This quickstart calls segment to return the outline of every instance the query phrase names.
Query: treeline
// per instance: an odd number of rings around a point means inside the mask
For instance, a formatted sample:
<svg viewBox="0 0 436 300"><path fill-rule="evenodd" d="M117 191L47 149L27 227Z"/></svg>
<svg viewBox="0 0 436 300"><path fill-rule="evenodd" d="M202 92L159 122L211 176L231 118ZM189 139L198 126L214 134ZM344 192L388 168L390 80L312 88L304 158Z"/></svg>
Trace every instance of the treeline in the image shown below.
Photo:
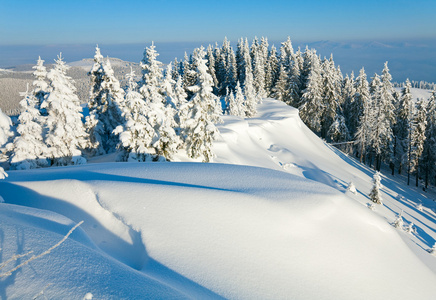
<svg viewBox="0 0 436 300"><path fill-rule="evenodd" d="M424 81L416 81L412 80L410 81L412 89L413 88L417 88L421 89L432 90L436 89L436 84ZM401 83L395 82L393 83L394 87L404 87L405 85L405 83Z"/></svg>
<svg viewBox="0 0 436 300"><path fill-rule="evenodd" d="M294 50L289 38L277 49L265 38L255 39L250 44L247 39L239 39L235 52L227 38L222 44L196 49L181 61L175 60L165 68L157 59L158 54L153 45L145 50L140 75L128 74L126 86L122 88L108 60L104 60L97 47L92 69L89 73L91 86L88 104L89 115L81 122L83 118L72 80L65 74L68 68L59 57L55 67L47 73L40 59L35 67L33 89L23 95L22 108L16 135L3 149L11 168L28 168L49 165L81 164L88 157L118 151L118 160L124 161L171 160L178 149L185 148L189 157L210 161L213 157L211 146L217 132L215 125L223 112L249 118L256 113L256 105L262 98L272 97L298 108L302 119L310 129L327 141L335 144L347 143L349 152L379 171L384 162L391 167L392 171L415 173L417 180L423 173L427 185L431 177L436 179L435 126L435 91L428 102L421 100L415 103L410 92L411 84L408 80L401 93L395 92L386 62L381 75L374 74L369 83L363 67L356 78L353 74L344 76L332 57L322 59L314 49ZM19 153L20 139L24 140L28 130L32 131L37 151L28 157L29 147Z"/></svg>

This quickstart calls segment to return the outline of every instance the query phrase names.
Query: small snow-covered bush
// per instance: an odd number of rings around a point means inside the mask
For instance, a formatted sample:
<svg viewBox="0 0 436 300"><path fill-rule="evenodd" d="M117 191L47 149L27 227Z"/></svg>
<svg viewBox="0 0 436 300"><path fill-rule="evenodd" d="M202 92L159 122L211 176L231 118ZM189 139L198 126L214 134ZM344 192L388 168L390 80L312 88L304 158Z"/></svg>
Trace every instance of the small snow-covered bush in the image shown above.
<svg viewBox="0 0 436 300"><path fill-rule="evenodd" d="M407 233L415 233L416 231L415 227L414 226L414 225L412 221L408 226L406 230Z"/></svg>
<svg viewBox="0 0 436 300"><path fill-rule="evenodd" d="M436 256L436 242L431 249L427 250L428 252L434 256Z"/></svg>
<svg viewBox="0 0 436 300"><path fill-rule="evenodd" d="M398 229L403 229L403 226L404 222L402 218L402 210L398 215L394 222L393 221L393 226Z"/></svg>
<svg viewBox="0 0 436 300"><path fill-rule="evenodd" d="M353 182L351 180L348 184L346 191L347 192L349 192L355 195L357 194L357 191L355 186Z"/></svg>
<svg viewBox="0 0 436 300"><path fill-rule="evenodd" d="M3 179L5 179L8 175L1 166L0 169L0 180Z"/></svg>
<svg viewBox="0 0 436 300"><path fill-rule="evenodd" d="M417 209L422 212L423 210L422 202L421 204L420 202L417 206Z"/></svg>
<svg viewBox="0 0 436 300"><path fill-rule="evenodd" d="M373 186L369 195L370 200L377 204L382 204L382 198L380 193L381 183L380 184L381 180L380 173L378 172L376 172L373 177Z"/></svg>
<svg viewBox="0 0 436 300"><path fill-rule="evenodd" d="M370 210L375 211L375 207L376 208L374 203L368 203L367 206Z"/></svg>

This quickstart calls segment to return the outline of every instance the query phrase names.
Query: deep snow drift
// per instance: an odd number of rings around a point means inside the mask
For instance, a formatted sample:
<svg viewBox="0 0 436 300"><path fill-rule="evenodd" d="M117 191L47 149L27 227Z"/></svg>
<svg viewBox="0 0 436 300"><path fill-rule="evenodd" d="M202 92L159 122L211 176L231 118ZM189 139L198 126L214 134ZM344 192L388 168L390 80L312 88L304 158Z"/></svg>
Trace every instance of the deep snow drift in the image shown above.
<svg viewBox="0 0 436 300"><path fill-rule="evenodd" d="M0 280L0 296L13 298L32 297L41 292L49 298L81 298L90 291L96 299L121 298L167 298L296 299L433 299L436 292L436 258L425 251L434 244L436 216L433 211L433 202L417 190L407 188L396 179L382 177L384 206L378 206L374 212L366 208L373 172L321 141L301 121L296 110L279 102L267 99L259 107L258 117L245 120L227 115L219 128L221 136L214 146L217 165L188 162L158 163L96 163L83 166L9 172L8 179L0 181L0 194L7 204L0 204L1 262L15 254L32 250L37 254L59 241L75 223L84 220L84 224L63 244L44 257L31 263L9 277ZM415 223L416 233L409 234L394 228L390 223L402 209L405 224ZM349 181L355 184L357 195L345 191ZM423 212L416 208L417 201L423 202ZM181 152L176 159L186 161L186 157ZM111 160L111 155L97 160Z"/></svg>

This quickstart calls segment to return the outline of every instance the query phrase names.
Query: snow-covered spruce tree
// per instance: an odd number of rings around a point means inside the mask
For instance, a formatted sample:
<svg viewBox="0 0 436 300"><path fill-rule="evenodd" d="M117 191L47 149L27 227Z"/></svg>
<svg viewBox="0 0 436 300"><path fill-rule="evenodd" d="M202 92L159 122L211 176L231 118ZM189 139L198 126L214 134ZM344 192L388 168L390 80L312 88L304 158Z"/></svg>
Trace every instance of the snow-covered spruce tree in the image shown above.
<svg viewBox="0 0 436 300"><path fill-rule="evenodd" d="M411 171L415 172L416 180L415 184L418 186L421 158L424 148L426 126L427 122L426 117L427 117L426 110L426 105L425 100L421 97L416 104L416 111L413 118L413 128L411 138L412 147L412 151L411 155L412 159Z"/></svg>
<svg viewBox="0 0 436 300"><path fill-rule="evenodd" d="M37 101L36 106L36 108L40 109L41 105L45 100L48 94L48 85L46 81L47 76L47 72L45 66L43 65L44 61L39 57L35 66L33 66L34 71L33 74L35 78L33 82L34 89L33 90L34 95ZM45 110L41 110L41 115L46 116L47 114Z"/></svg>
<svg viewBox="0 0 436 300"><path fill-rule="evenodd" d="M43 123L38 104L38 100L35 95L34 91L29 91L29 86L27 86L27 91L21 94L23 98L20 102L20 106L22 107L22 111L18 118L17 135L13 142L13 151L10 157L9 161L11 168L20 170L27 169L31 169L39 167L44 167L48 165L47 159L43 156L47 154L47 148L43 141L44 132L43 131Z"/></svg>
<svg viewBox="0 0 436 300"><path fill-rule="evenodd" d="M364 68L362 68L359 73L359 75L356 79L356 91L352 105L349 109L349 118L357 120L354 137L355 139L355 148L358 155L361 163L364 162L369 142L369 132L370 128L369 124L371 115L371 99L369 90L369 86Z"/></svg>
<svg viewBox="0 0 436 300"><path fill-rule="evenodd" d="M267 58L265 72L265 85L268 97L272 95L273 89L278 79L279 71L279 61L277 55L277 51L274 45L272 45Z"/></svg>
<svg viewBox="0 0 436 300"><path fill-rule="evenodd" d="M373 117L371 123L371 127L369 143L372 153L375 157L374 169L380 170L382 160L384 159L388 161L392 160L393 149L392 140L392 130L391 123L389 119L389 113L385 110L389 105L385 102L390 100L385 97L379 75L375 74L370 87L373 105L372 107L373 113Z"/></svg>
<svg viewBox="0 0 436 300"><path fill-rule="evenodd" d="M267 63L263 60L263 56L260 47L256 47L254 53L252 64L253 66L253 86L257 95L259 99L265 98L267 96L265 88L265 63Z"/></svg>
<svg viewBox="0 0 436 300"><path fill-rule="evenodd" d="M139 90L141 94L144 98L148 107L147 111L147 117L149 124L155 129L155 134L152 142L152 146L156 155L155 160L160 160L163 158L171 160L177 150L180 140L174 129L177 125L174 119L175 111L170 105L165 106L164 92L162 88L163 74L162 66L161 62L157 61L157 56L159 55L155 49L154 42L151 46L146 48L144 52L144 57L141 63L142 73L142 85Z"/></svg>
<svg viewBox="0 0 436 300"><path fill-rule="evenodd" d="M7 161L11 151L13 150L13 144L9 143L12 141L14 134L12 130L12 123L11 119L7 115L3 113L1 109L0 110L0 163Z"/></svg>
<svg viewBox="0 0 436 300"><path fill-rule="evenodd" d="M226 94L224 98L224 102L222 106L224 107L223 109L223 113L226 114L230 114L230 105L231 101L233 104L231 105L234 105L234 95L227 87L226 92Z"/></svg>
<svg viewBox="0 0 436 300"><path fill-rule="evenodd" d="M409 144L409 133L411 122L411 114L412 102L411 85L410 81L407 79L403 89L402 90L401 96L397 106L396 113L396 123L394 127L395 137L394 151L395 163L398 164L398 173L401 174L403 169L403 165L407 164Z"/></svg>
<svg viewBox="0 0 436 300"><path fill-rule="evenodd" d="M229 114L232 115L240 117L245 117L244 96L242 92L242 90L238 80L236 87L235 94L234 94L230 92L229 103Z"/></svg>
<svg viewBox="0 0 436 300"><path fill-rule="evenodd" d="M13 137L12 126L12 122L9 116L2 112L1 107L0 109L0 149L10 141L11 137Z"/></svg>
<svg viewBox="0 0 436 300"><path fill-rule="evenodd" d="M288 75L288 96L290 105L297 107L301 100L300 98L301 96L301 92L300 67L297 54L296 54L292 56L292 63L291 67L290 72Z"/></svg>
<svg viewBox="0 0 436 300"><path fill-rule="evenodd" d="M358 122L359 118L353 117L355 105L356 85L354 78L354 73L352 72L350 76L347 74L343 82L342 96L344 101L342 107L342 109L348 130L349 130L350 136L354 137L358 126ZM355 114L358 115L360 114Z"/></svg>
<svg viewBox="0 0 436 300"><path fill-rule="evenodd" d="M331 125L328 131L326 136L327 140L329 140L337 143L344 142L348 141L350 138L349 132L345 122L345 118L340 114L336 115L335 120Z"/></svg>
<svg viewBox="0 0 436 300"><path fill-rule="evenodd" d="M382 204L382 198L380 193L381 183L381 179L380 174L377 170L374 175L373 178L372 183L373 181L373 186L369 195L370 200L375 203L378 204Z"/></svg>
<svg viewBox="0 0 436 300"><path fill-rule="evenodd" d="M291 70L291 67L292 57L294 54L294 52L291 40L289 36L288 36L286 41L281 43L280 52L280 63L283 67L286 74L290 74Z"/></svg>
<svg viewBox="0 0 436 300"><path fill-rule="evenodd" d="M278 79L271 91L271 97L277 100L284 102L289 105L291 105L288 94L289 90L288 82L289 80L288 76L283 65L280 65Z"/></svg>
<svg viewBox="0 0 436 300"><path fill-rule="evenodd" d="M188 87L192 86L196 81L196 75L195 68L192 63L192 56L188 57L187 53L185 51L184 59L182 62L182 68L183 70L182 74L183 82L183 86L188 96L187 99L189 99L192 97L192 93L189 91ZM219 83L218 75L219 77L219 63L215 55L216 65L216 75Z"/></svg>
<svg viewBox="0 0 436 300"><path fill-rule="evenodd" d="M319 63L319 59L314 51L310 59L310 70L307 78L306 87L301 98L301 103L299 108L301 120L313 131L318 134L320 133L321 129L321 118L324 108L322 91L323 89L322 85L321 68Z"/></svg>
<svg viewBox="0 0 436 300"><path fill-rule="evenodd" d="M253 77L252 73L250 69L247 69L244 89L245 101L244 103L245 107L245 113L246 117L251 118L255 116L257 112L257 108L258 98L257 94L255 92L253 85Z"/></svg>
<svg viewBox="0 0 436 300"><path fill-rule="evenodd" d="M113 133L119 136L118 153L117 161L152 161L156 152L151 145L156 134L154 128L148 123L147 114L150 107L146 105L143 97L137 90L137 85L135 81L135 74L132 70L127 76L128 84L126 95L125 105L121 108L123 116L125 120L124 124L118 126Z"/></svg>
<svg viewBox="0 0 436 300"><path fill-rule="evenodd" d="M218 134L215 124L221 121L221 108L218 99L212 92L213 81L207 70L206 60L204 59L205 53L203 47L195 50L193 56L193 62L197 75L197 80L195 85L189 87L193 95L190 101L184 104L181 108L181 116L183 116L184 133L188 156L192 158L202 158L204 162L209 162L213 159L214 155L212 151L212 145Z"/></svg>
<svg viewBox="0 0 436 300"><path fill-rule="evenodd" d="M426 116L427 123L425 135L424 148L422 155L422 163L425 181L425 188L427 188L430 182L430 177L435 179L434 185L436 185L436 90L434 90L431 95L428 101L427 108L427 118Z"/></svg>
<svg viewBox="0 0 436 300"><path fill-rule="evenodd" d="M83 125L82 120L81 108L79 99L75 93L76 89L73 84L73 80L65 74L69 68L63 60L61 55L59 55L55 65L49 72L47 76L49 80L49 94L41 108L45 108L48 114L46 119L47 131L45 138L45 143L48 147L48 151L47 155L42 155L51 159L51 165L60 165L81 164L86 163L86 159L82 155L81 149L86 148L88 136Z"/></svg>
<svg viewBox="0 0 436 300"><path fill-rule="evenodd" d="M213 80L214 86L214 93L217 93L218 91L218 81L216 75L216 63L214 55L214 53L212 45L209 45L206 52L206 56L208 69L211 76Z"/></svg>
<svg viewBox="0 0 436 300"><path fill-rule="evenodd" d="M381 92L382 106L385 117L387 121L387 125L392 129L395 123L395 104L394 106L395 98L393 97L394 91L393 86L391 81L392 77L389 72L388 66L388 62L385 62L381 77Z"/></svg>
<svg viewBox="0 0 436 300"><path fill-rule="evenodd" d="M241 55L242 55L241 61L241 65L239 66L238 75L239 80L242 87L245 87L245 83L248 72L249 74L250 72L252 77L252 61L250 53L249 43L246 37L245 41L241 47L242 47L242 51Z"/></svg>
<svg viewBox="0 0 436 300"><path fill-rule="evenodd" d="M340 90L338 90L338 84L339 80L333 60L332 55L329 60L325 59L324 60L321 66L322 88L322 99L323 105L322 105L321 128L321 138L326 139L331 126L335 120L338 113L339 108L339 104Z"/></svg>
<svg viewBox="0 0 436 300"><path fill-rule="evenodd" d="M124 91L121 89L119 81L115 78L114 73L109 60L103 61L103 57L100 52L100 50L97 45L94 60L94 64L89 74L91 83L90 100L88 104L89 112L89 116L87 117L85 126L90 137L91 147L90 151L92 155L99 155L114 152L118 143L118 137L112 133L116 127L124 122L122 117L120 108L124 100Z"/></svg>

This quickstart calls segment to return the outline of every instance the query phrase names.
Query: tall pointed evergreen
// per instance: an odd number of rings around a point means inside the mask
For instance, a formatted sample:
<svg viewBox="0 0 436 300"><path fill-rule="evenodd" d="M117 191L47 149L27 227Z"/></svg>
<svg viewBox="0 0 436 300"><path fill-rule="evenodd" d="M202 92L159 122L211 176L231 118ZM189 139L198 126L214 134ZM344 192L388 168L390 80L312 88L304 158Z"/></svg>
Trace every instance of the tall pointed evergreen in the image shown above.
<svg viewBox="0 0 436 300"><path fill-rule="evenodd" d="M127 76L128 84L125 98L125 104L121 108L123 117L125 122L117 127L114 132L119 138L119 143L116 150L119 152L117 159L119 161L152 161L155 157L155 151L152 144L156 134L154 129L149 123L147 116L148 110L150 109L146 104L142 95L137 90L137 85L135 81L135 74L132 70Z"/></svg>
<svg viewBox="0 0 436 300"><path fill-rule="evenodd" d="M221 109L219 105L217 97L212 92L212 88L213 82L212 78L208 72L205 57L204 47L195 50L193 56L193 66L195 67L197 82L188 89L194 94L190 101L184 104L181 108L181 115L183 119L185 139L186 143L188 156L192 158L200 158L205 162L210 162L214 156L212 149L213 141L217 138L218 132L215 124L221 121Z"/></svg>
<svg viewBox="0 0 436 300"><path fill-rule="evenodd" d="M319 59L314 52L308 60L311 60L306 63L310 71L309 72L307 79L306 87L301 98L301 104L299 108L301 120L314 132L319 134L321 130L321 118L323 110L322 80L321 73L321 68L319 63Z"/></svg>
<svg viewBox="0 0 436 300"><path fill-rule="evenodd" d="M369 86L364 68L362 68L359 73L359 75L356 80L356 91L352 108L350 108L350 118L356 118L358 122L354 136L355 140L356 151L359 157L361 163L364 163L369 145L370 141L370 137L371 127L370 125L372 116L371 111L372 113L372 100L370 95Z"/></svg>
<svg viewBox="0 0 436 300"><path fill-rule="evenodd" d="M415 172L416 184L418 187L418 183L420 167L421 158L424 148L426 126L427 124L427 117L425 100L421 97L416 104L416 112L413 118L413 129L411 138L412 148L412 154L411 152L412 162L411 171Z"/></svg>
<svg viewBox="0 0 436 300"><path fill-rule="evenodd" d="M49 72L47 77L50 81L49 86L49 94L47 98L43 103L41 108L46 109L48 115L46 120L47 130L45 137L45 143L48 147L48 151L47 156L51 158L52 165L60 165L81 164L86 163L86 159L82 155L82 151L87 145L88 136L83 125L82 120L80 101L76 93L76 89L73 84L73 80L66 73L69 68L59 55L55 65Z"/></svg>
<svg viewBox="0 0 436 300"><path fill-rule="evenodd" d="M121 116L121 111L119 107L123 105L124 97L124 91L121 89L119 81L115 78L113 70L109 60L104 61L99 49L97 45L94 59L94 63L89 74L91 83L90 98L88 105L89 111L89 116L87 117L85 126L89 135L92 146L91 153L98 155L115 151L118 141L118 137L113 134L113 130L124 121Z"/></svg>
<svg viewBox="0 0 436 300"><path fill-rule="evenodd" d="M45 100L48 94L47 73L45 66L43 65L44 61L39 57L36 65L31 68L36 69L33 73L35 79L33 82L34 89L33 90L34 95L37 101L36 106L36 108L40 109L41 105ZM42 109L41 113L42 115L46 115L46 111Z"/></svg>
<svg viewBox="0 0 436 300"><path fill-rule="evenodd" d="M412 112L412 102L411 83L407 78L404 88L402 90L396 113L396 123L394 128L395 132L395 165L398 165L398 173L401 174L403 169L403 166L407 163L409 147L409 131L411 122Z"/></svg>
<svg viewBox="0 0 436 300"><path fill-rule="evenodd" d="M20 94L23 98L20 102L22 110L18 118L17 135L13 142L13 152L10 158L11 169L31 169L39 167L47 166L48 162L44 156L47 154L47 148L43 141L44 134L42 117L39 108L39 102L34 93L34 91L29 91L29 87L27 87L27 91Z"/></svg>
<svg viewBox="0 0 436 300"><path fill-rule="evenodd" d="M425 188L427 188L431 180L434 179L434 184L436 187L436 90L433 91L428 101L427 108L427 115L426 117L427 123L425 135L424 147L421 160L424 174L425 182Z"/></svg>
<svg viewBox="0 0 436 300"><path fill-rule="evenodd" d="M171 161L180 141L174 129L176 125L174 118L174 110L170 105L166 106L165 105L164 91L162 87L163 79L162 63L157 60L158 55L153 42L152 45L144 50L144 57L141 62L142 74L142 85L139 90L145 100L148 107L146 111L149 124L154 128L155 132L154 138L152 142L152 146L156 155L164 157Z"/></svg>

